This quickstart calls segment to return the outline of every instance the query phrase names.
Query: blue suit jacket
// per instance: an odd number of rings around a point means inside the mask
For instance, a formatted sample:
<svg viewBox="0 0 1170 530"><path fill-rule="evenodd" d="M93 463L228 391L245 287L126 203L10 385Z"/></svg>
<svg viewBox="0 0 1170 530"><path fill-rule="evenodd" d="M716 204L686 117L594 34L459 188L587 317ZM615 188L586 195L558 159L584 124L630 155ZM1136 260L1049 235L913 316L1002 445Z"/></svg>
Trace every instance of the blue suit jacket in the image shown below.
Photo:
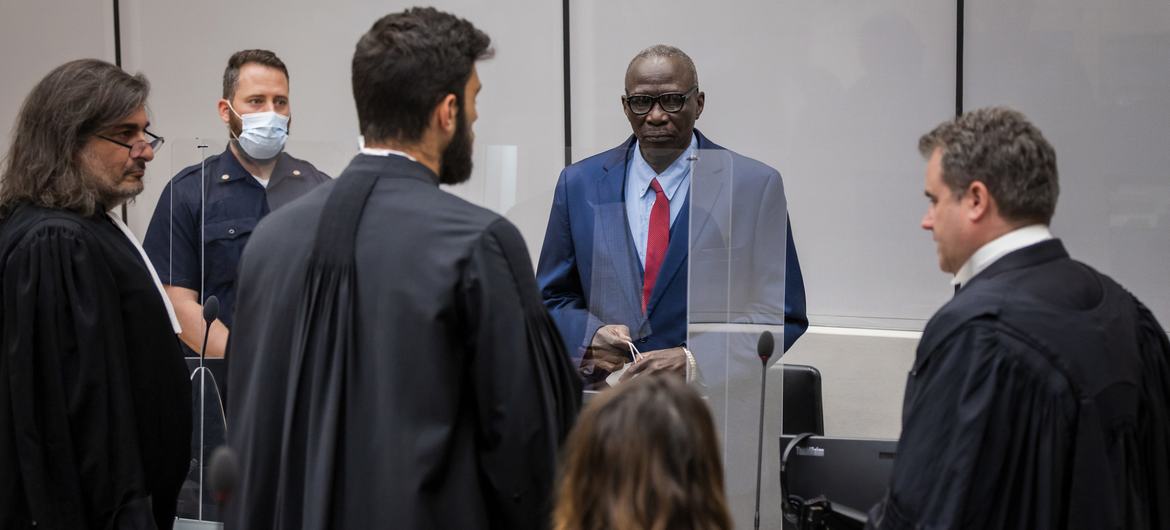
<svg viewBox="0 0 1170 530"><path fill-rule="evenodd" d="M712 293L692 293L691 319L710 315L713 322L723 321L777 324L783 319L785 351L808 328L803 281L790 227L785 238L785 264L770 263L782 250L761 241L780 241L778 237L754 237L758 233L787 225L782 181L777 170L718 146L697 131L700 154L694 170L688 201L671 227L669 247L644 315L641 309L642 266L632 241L624 203L626 174L634 143L632 136L620 146L566 167L559 176L536 275L545 304L563 336L574 362L579 363L597 328L607 324L627 324L640 351L648 351L679 346L686 341L689 230L692 224L699 230L691 263L692 273L714 278L730 275L730 282L713 281ZM783 297L783 309L775 305ZM775 290L784 285L783 295Z"/></svg>

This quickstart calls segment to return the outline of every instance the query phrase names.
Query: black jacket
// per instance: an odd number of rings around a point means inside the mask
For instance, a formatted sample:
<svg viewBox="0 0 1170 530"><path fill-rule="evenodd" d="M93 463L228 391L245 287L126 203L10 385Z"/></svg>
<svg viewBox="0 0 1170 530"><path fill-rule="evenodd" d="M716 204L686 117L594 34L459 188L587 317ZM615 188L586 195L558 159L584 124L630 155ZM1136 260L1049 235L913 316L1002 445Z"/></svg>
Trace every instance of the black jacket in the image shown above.
<svg viewBox="0 0 1170 530"><path fill-rule="evenodd" d="M23 206L7 217L0 229L0 276L2 283L0 374L0 528L30 528L34 520L38 529L172 528L179 489L188 471L191 446L191 395L186 366L161 296L136 248L104 213L87 218L64 211Z"/></svg>
<svg viewBox="0 0 1170 530"><path fill-rule="evenodd" d="M571 424L580 401L580 386L554 326L541 305L528 253L511 222L439 189L433 172L404 158L358 155L340 177L270 215L258 226L242 258L237 318L229 349L229 444L240 454L241 483L229 506L226 527L240 529L409 528L538 528L546 526L558 445Z"/></svg>
<svg viewBox="0 0 1170 530"><path fill-rule="evenodd" d="M1059 240L1048 240L1008 254L969 281L928 323L907 383L899 451L887 499L871 512L870 526L877 528L1117 529L1168 528L1170 520L1170 352L1165 333L1145 307L1111 279L1070 258Z"/></svg>

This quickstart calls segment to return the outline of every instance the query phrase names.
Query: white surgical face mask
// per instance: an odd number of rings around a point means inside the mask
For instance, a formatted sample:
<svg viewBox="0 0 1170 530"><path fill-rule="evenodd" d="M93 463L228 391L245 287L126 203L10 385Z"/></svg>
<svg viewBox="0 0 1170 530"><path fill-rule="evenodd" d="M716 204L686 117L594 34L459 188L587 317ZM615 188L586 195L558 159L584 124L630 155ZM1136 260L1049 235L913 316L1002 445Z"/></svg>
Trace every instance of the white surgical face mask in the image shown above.
<svg viewBox="0 0 1170 530"><path fill-rule="evenodd" d="M240 146L250 158L260 161L270 160L280 154L287 140L289 117L272 111L245 114L241 115L236 112L229 102L229 108L242 122L242 129L238 139Z"/></svg>

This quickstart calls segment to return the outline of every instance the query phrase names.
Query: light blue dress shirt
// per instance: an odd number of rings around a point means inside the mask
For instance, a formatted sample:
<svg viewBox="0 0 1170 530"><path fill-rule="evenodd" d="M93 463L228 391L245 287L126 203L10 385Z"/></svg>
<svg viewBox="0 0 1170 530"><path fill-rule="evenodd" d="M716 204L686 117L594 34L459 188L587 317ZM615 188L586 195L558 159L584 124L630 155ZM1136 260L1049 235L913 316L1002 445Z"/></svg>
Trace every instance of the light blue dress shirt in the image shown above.
<svg viewBox="0 0 1170 530"><path fill-rule="evenodd" d="M635 142L627 171L625 194L626 213L632 236L640 262L645 267L649 220L657 194L650 188L651 181L656 177L670 203L670 222L672 227L684 204L689 191L691 164L688 159L697 152L697 136L693 135L690 146L668 167L659 175L641 156L639 142Z"/></svg>

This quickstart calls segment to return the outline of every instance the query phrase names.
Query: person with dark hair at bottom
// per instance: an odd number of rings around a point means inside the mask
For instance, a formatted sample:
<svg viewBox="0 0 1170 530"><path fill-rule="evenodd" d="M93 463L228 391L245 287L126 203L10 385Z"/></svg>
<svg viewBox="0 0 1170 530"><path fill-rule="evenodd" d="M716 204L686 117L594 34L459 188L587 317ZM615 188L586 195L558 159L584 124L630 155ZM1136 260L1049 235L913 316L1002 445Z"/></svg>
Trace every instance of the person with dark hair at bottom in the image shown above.
<svg viewBox="0 0 1170 530"><path fill-rule="evenodd" d="M222 78L222 95L217 104L217 113L229 132L228 147L221 153L182 170L169 182L159 198L143 243L158 272L186 330L182 335L188 356L197 356L204 340L203 299L216 295L221 309L207 336L206 357L223 358L234 315L238 263L244 247L257 223L266 215L331 179L308 162L292 157L284 149L290 129L292 113L289 72L283 60L269 50L251 49L234 53L229 59Z"/></svg>
<svg viewBox="0 0 1170 530"><path fill-rule="evenodd" d="M457 184L469 179L477 95L482 85L474 65L492 55L489 37L466 20L431 8L414 8L380 18L358 41L352 62L352 87L365 146L340 177L267 217L255 232L241 260L238 320L229 351L229 446L238 452L241 482L227 508L226 527L240 529L400 528L405 529L535 529L546 527L558 445L569 430L581 398L580 382L540 301L528 252L516 227L502 217L441 190L439 184Z"/></svg>
<svg viewBox="0 0 1170 530"><path fill-rule="evenodd" d="M870 528L1121 529L1170 528L1170 349L1165 332L1147 308L1115 281L1070 257L1061 241L1049 232L1059 190L1055 151L1039 130L1020 113L1006 108L983 108L944 122L919 140L919 150L926 159L925 193L930 203L921 225L934 235L941 270L954 275L955 296L928 321L906 387L901 438L887 497L869 515Z"/></svg>
<svg viewBox="0 0 1170 530"><path fill-rule="evenodd" d="M721 454L712 416L706 403L697 392L677 378L646 374L592 400L582 413L567 442L560 475L553 524L554 530L731 530L732 524L725 497Z"/></svg>
<svg viewBox="0 0 1170 530"><path fill-rule="evenodd" d="M190 386L178 339L180 325L145 252L121 219L111 212L143 191L144 169L164 140L151 132L146 110L149 82L104 61L87 59L69 62L53 70L30 91L17 118L0 185L0 388L0 528L63 530L105 529L166 530L173 526L178 493L187 471L192 423Z"/></svg>

